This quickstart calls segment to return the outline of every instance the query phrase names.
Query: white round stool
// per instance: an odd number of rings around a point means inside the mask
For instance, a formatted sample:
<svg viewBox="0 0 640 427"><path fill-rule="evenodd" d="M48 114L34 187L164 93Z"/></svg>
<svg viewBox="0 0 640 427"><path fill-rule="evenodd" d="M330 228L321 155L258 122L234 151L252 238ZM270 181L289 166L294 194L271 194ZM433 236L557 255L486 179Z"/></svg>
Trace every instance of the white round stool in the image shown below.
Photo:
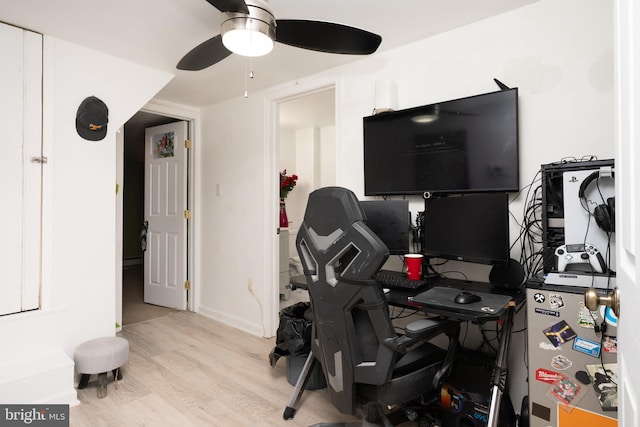
<svg viewBox="0 0 640 427"><path fill-rule="evenodd" d="M90 340L83 343L78 346L75 351L74 356L76 371L82 375L77 389L83 389L87 387L91 374L98 374L98 398L104 398L107 394L107 374L110 370L118 381L122 378L121 367L128 361L129 342L125 339L120 337L103 337Z"/></svg>

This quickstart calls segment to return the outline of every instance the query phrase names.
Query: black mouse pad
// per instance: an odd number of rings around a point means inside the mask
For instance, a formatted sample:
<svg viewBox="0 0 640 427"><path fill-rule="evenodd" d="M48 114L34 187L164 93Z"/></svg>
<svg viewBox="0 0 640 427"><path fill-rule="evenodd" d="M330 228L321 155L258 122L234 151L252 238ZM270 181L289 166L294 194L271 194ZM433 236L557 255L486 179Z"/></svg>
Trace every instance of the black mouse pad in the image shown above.
<svg viewBox="0 0 640 427"><path fill-rule="evenodd" d="M490 313L494 313L498 312L508 304L512 300L511 296L472 291L473 293L481 297L481 301L465 304L459 304L454 301L455 296L463 291L460 289L444 287L433 287L410 298L415 302L424 304L428 306L448 308L458 310L463 310L475 312Z"/></svg>

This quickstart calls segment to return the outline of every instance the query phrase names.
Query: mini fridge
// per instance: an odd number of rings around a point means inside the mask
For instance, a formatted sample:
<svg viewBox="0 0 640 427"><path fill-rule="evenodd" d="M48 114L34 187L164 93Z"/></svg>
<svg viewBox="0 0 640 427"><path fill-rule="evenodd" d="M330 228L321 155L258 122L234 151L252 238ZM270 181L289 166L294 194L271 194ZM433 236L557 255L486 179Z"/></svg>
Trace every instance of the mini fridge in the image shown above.
<svg viewBox="0 0 640 427"><path fill-rule="evenodd" d="M527 288L527 329L529 393L529 426L534 427L583 427L588 426L617 427L617 318L609 307L600 306L596 311L589 310L584 303L585 288L528 283Z"/></svg>

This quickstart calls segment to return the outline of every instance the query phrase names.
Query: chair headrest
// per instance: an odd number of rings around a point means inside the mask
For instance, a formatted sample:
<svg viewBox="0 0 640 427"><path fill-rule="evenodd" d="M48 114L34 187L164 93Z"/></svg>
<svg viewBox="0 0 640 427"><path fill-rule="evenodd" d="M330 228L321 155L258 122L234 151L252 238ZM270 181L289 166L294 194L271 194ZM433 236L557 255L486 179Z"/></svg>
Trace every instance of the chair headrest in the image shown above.
<svg viewBox="0 0 640 427"><path fill-rule="evenodd" d="M304 221L309 227L316 231L319 235L326 236L330 235L338 229L344 231L355 222L365 220L366 216L357 198L353 192L347 189L340 187L325 187L314 191L309 196Z"/></svg>

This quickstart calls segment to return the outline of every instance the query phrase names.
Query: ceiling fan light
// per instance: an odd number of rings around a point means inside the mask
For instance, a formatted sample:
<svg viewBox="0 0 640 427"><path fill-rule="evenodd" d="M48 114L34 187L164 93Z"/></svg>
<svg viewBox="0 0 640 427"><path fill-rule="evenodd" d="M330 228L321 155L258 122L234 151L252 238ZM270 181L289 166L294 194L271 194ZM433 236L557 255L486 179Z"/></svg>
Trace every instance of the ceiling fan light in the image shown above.
<svg viewBox="0 0 640 427"><path fill-rule="evenodd" d="M235 28L227 31L223 34L222 41L225 47L229 50L239 55L252 57L256 57L266 55L273 49L274 43L272 38L267 34L256 29L250 28Z"/></svg>
<svg viewBox="0 0 640 427"><path fill-rule="evenodd" d="M223 20L221 26L222 42L227 49L234 53L244 56L254 57L268 54L273 49L275 37L276 25L275 19L265 3L257 0L246 1L249 14L234 12L227 12L223 13Z"/></svg>

